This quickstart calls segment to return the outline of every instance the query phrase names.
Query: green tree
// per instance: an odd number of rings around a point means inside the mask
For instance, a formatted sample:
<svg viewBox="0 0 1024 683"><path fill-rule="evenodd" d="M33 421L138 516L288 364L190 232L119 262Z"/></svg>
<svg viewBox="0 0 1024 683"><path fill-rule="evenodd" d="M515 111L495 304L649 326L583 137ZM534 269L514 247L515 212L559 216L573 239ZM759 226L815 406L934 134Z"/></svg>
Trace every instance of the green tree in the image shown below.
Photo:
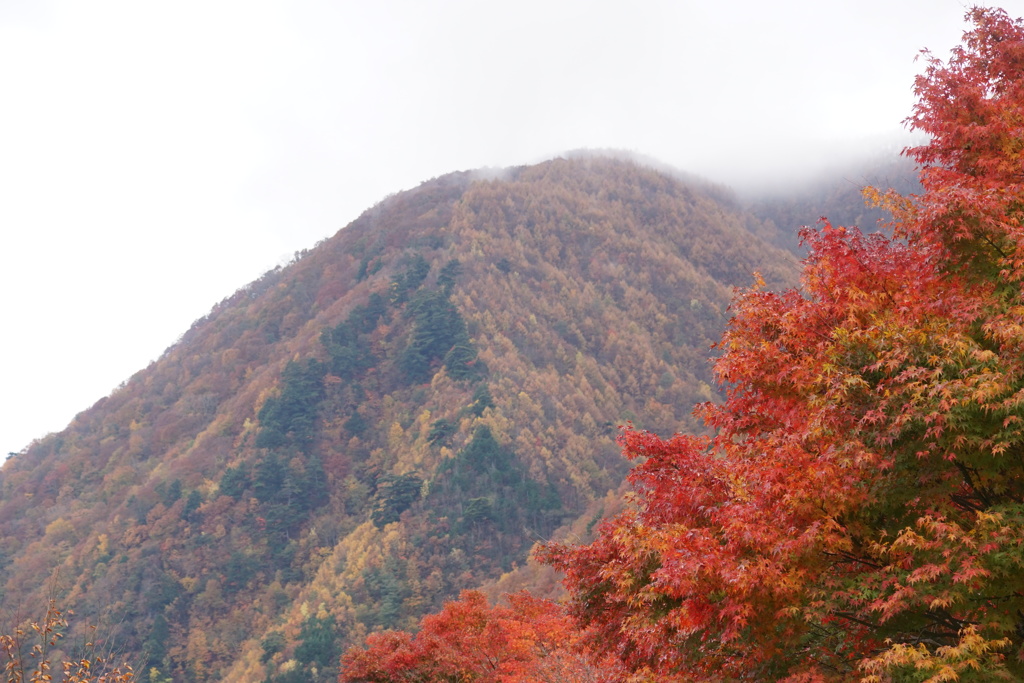
<svg viewBox="0 0 1024 683"><path fill-rule="evenodd" d="M326 369L320 361L311 358L303 361L289 361L282 374L282 388L279 396L268 398L259 412L260 428L256 440L257 448L280 448L290 444L304 449L311 443L315 435L317 408L325 393L323 381Z"/></svg>
<svg viewBox="0 0 1024 683"><path fill-rule="evenodd" d="M295 650L295 657L301 664L314 666L322 673L321 680L327 680L334 677L327 673L332 670L336 675L336 663L341 653L338 640L338 634L334 617L326 614L326 616L311 616L304 622L299 637L301 641Z"/></svg>
<svg viewBox="0 0 1024 683"><path fill-rule="evenodd" d="M376 500L376 504L371 514L374 524L379 527L398 520L401 513L408 509L413 503L420 499L423 479L414 474L396 475L388 475L382 478L378 485Z"/></svg>

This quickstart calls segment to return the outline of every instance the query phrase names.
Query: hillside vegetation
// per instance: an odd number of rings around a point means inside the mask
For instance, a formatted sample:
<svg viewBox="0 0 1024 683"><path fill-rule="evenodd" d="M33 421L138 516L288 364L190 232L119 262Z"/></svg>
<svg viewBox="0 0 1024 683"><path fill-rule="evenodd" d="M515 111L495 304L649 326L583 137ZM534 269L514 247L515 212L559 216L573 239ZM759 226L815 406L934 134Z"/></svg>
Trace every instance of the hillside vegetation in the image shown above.
<svg viewBox="0 0 1024 683"><path fill-rule="evenodd" d="M733 287L750 285L755 270L776 287L796 281L794 260L753 234L760 222L705 188L627 161L593 158L552 161L488 177L469 173L447 175L385 200L336 235L218 304L158 360L74 420L67 429L35 443L0 469L0 564L4 602L10 614L30 614L44 604L54 575L61 603L79 613L71 627L93 623L142 670L178 681L314 681L335 679L341 649L382 628L410 628L460 591L493 582L518 567L517 582L532 582L523 565L533 543L558 537L572 524L587 534L628 472L614 439L625 422L663 434L700 428L690 413L693 403L716 398L707 356L723 329Z"/></svg>

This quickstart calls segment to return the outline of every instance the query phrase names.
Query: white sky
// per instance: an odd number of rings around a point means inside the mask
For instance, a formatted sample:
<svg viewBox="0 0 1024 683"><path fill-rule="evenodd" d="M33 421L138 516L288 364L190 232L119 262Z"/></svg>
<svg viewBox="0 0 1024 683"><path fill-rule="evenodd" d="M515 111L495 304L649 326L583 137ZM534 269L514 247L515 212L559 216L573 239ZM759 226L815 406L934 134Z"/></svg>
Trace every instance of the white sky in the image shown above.
<svg viewBox="0 0 1024 683"><path fill-rule="evenodd" d="M530 163L579 147L628 149L718 180L743 184L809 176L851 150L870 151L899 132L911 106L915 54L926 46L942 57L960 40L966 6L958 0L534 1L296 1L0 0L0 457L65 424L157 356L215 303L291 255L342 227L385 196L449 171ZM1024 0L1003 4L1013 16L1024 14Z"/></svg>

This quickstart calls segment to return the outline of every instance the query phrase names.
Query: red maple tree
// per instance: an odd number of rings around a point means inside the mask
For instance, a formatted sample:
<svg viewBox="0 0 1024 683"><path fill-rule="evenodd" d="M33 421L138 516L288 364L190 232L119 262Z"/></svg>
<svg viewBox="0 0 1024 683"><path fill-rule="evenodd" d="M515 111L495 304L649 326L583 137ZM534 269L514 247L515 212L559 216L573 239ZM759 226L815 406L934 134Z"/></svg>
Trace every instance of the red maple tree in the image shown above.
<svg viewBox="0 0 1024 683"><path fill-rule="evenodd" d="M581 634L561 606L521 593L508 595L509 606L489 606L483 594L477 591L464 591L458 600L447 603L440 613L424 617L417 635L396 631L387 631L370 635L365 648L353 647L342 657L341 683L387 683L393 681L475 681L481 683L595 683L621 680L622 672L614 661L599 661L580 647Z"/></svg>
<svg viewBox="0 0 1024 683"><path fill-rule="evenodd" d="M738 295L715 369L728 394L723 404L697 408L714 436L662 438L629 429L621 438L626 456L642 460L631 474L634 508L604 523L596 540L588 546L549 545L545 560L566 572L572 611L599 650L617 656L634 674L659 680L916 681L1023 679L1024 675L1024 153L1024 24L999 10L974 8L967 15L974 26L946 63L926 53L927 67L916 83L918 102L908 123L931 137L927 144L907 151L920 165L924 193L912 200L873 193L897 218L890 233L866 235L853 228L824 226L801 233L809 250L801 290L775 294L757 286Z"/></svg>

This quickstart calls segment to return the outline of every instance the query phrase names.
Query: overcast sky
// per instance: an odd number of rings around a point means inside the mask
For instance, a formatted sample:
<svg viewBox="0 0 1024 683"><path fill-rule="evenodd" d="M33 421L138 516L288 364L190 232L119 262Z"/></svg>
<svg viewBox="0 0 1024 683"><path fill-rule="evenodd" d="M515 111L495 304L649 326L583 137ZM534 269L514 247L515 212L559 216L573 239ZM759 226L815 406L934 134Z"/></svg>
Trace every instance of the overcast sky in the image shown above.
<svg viewBox="0 0 1024 683"><path fill-rule="evenodd" d="M944 58L964 31L965 4L957 0L531 1L370 1L361 2L72 0L64 2L0 1L0 456L67 424L72 418L157 357L212 305L300 249L334 233L385 196L450 171L533 163L576 148L617 148L633 151L717 180L748 186L767 179L806 178L852 150L864 152L892 143L911 107L916 53L925 46ZM1003 5L1012 15L1024 14L1023 0Z"/></svg>

